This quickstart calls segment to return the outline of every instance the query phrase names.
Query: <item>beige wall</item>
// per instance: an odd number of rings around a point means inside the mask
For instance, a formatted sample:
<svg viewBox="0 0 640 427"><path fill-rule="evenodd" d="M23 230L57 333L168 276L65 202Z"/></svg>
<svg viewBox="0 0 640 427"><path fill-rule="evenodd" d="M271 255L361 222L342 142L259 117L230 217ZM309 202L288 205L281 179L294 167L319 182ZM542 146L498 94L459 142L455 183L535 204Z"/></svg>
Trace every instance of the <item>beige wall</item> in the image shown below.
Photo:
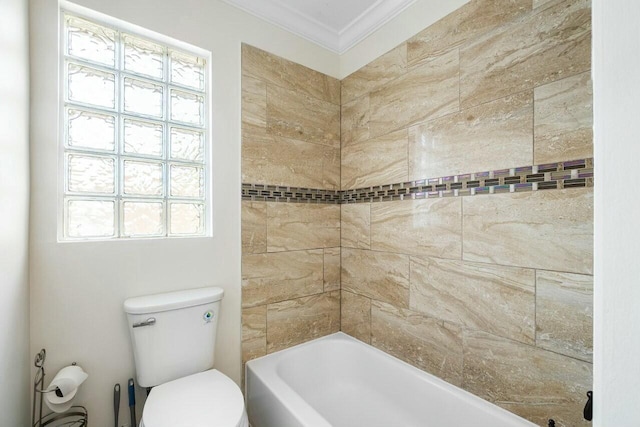
<svg viewBox="0 0 640 427"><path fill-rule="evenodd" d="M242 284L243 362L339 330L340 326L340 208L338 204L283 203L247 197L242 203ZM297 187L338 191L340 183L340 82L333 78L248 45L242 46L242 180L246 187L257 184L260 190L269 191L269 186Z"/></svg>
<svg viewBox="0 0 640 427"><path fill-rule="evenodd" d="M78 394L77 402L88 407L92 424L99 426L113 425L112 389L115 383L125 384L128 378L134 376L132 352L122 304L127 297L204 286L221 286L225 291L218 332L215 366L239 383L241 376L241 276L240 201L238 195L241 185L240 101L241 97L241 45L243 41L267 48L281 55L328 73L337 75L338 57L298 37L216 0L177 1L173 0L77 0L78 4L211 51L212 55L212 171L214 236L210 238L61 243L56 242L59 108L58 93L58 2L49 0L31 0L32 111L31 132L32 161L31 284L31 355L44 346L48 351L47 367L50 374L75 360L86 369L90 376ZM139 389L137 409L141 415L144 391ZM121 415L128 412L127 399L121 400ZM22 251L17 243L11 251ZM17 329L26 323L15 321Z"/></svg>
<svg viewBox="0 0 640 427"><path fill-rule="evenodd" d="M587 425L581 415L587 389L591 389L592 327L593 192L589 187L443 198L341 205L342 330L444 379L544 426L551 417L560 425L571 426ZM471 179L465 174L592 158L592 96L590 74L590 2L584 0L531 1L527 0L474 0L342 80L342 190L459 175L461 183Z"/></svg>
<svg viewBox="0 0 640 427"><path fill-rule="evenodd" d="M32 358L29 354L28 246L29 206L29 67L28 0L3 0L0 4L0 48L1 54L0 81L0 326L0 424L8 426L25 426L29 424L30 371Z"/></svg>

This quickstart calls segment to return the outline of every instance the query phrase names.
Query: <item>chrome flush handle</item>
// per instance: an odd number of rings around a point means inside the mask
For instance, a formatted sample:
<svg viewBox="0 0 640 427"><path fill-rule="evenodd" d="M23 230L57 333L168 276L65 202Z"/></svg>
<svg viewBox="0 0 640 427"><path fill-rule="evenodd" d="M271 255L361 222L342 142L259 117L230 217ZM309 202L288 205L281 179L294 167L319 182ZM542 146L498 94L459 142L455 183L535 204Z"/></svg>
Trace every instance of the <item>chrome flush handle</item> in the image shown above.
<svg viewBox="0 0 640 427"><path fill-rule="evenodd" d="M145 321L139 322L133 324L133 328L155 325L156 321L157 320L153 317L146 319Z"/></svg>

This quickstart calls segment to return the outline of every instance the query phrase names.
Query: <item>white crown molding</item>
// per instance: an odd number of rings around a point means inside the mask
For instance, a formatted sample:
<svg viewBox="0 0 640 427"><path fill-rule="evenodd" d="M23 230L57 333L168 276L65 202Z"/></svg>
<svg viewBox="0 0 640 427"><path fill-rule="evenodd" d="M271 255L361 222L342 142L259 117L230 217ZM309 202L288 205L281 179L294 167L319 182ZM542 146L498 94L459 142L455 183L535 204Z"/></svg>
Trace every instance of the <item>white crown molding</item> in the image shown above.
<svg viewBox="0 0 640 427"><path fill-rule="evenodd" d="M416 0L379 0L371 6L339 32L339 41L338 52L342 54L354 46L359 42L374 32L407 8L416 2Z"/></svg>
<svg viewBox="0 0 640 427"><path fill-rule="evenodd" d="M326 25L307 15L287 6L276 0L223 0L223 1L248 13L286 30L294 33L335 53L342 54L393 18L417 0L379 0L352 21L344 28L338 31Z"/></svg>
<svg viewBox="0 0 640 427"><path fill-rule="evenodd" d="M336 31L308 16L273 0L269 1L259 0L223 0L223 1L248 13L279 27L296 34L308 40L334 52L338 54L339 39L339 35Z"/></svg>

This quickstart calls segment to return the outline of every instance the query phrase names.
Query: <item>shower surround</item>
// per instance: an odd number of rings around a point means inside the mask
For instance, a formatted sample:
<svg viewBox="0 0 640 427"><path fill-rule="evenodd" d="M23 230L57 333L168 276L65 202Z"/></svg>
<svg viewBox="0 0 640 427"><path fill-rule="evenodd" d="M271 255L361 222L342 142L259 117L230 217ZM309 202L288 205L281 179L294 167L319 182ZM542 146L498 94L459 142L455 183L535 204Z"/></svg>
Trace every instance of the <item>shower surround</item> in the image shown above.
<svg viewBox="0 0 640 427"><path fill-rule="evenodd" d="M321 336L340 330L340 207L337 202L317 204L299 203L282 203L263 200L242 200L242 290L243 362ZM340 81L244 44L242 52L242 183L311 188L314 196L320 193L339 195L340 177Z"/></svg>
<svg viewBox="0 0 640 427"><path fill-rule="evenodd" d="M249 46L243 46L243 362L339 330L349 334L543 426L552 417L561 426L589 425L580 418L586 391L591 389L592 334L593 184L592 166L591 16L589 0L474 0L339 82L321 74Z"/></svg>

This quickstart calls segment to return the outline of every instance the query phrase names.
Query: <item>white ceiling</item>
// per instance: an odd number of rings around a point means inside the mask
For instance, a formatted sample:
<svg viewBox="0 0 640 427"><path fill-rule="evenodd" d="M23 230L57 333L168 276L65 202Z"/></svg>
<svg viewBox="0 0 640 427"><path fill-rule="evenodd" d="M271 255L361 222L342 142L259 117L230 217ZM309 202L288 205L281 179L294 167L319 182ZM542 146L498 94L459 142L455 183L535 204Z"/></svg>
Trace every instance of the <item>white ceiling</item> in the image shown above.
<svg viewBox="0 0 640 427"><path fill-rule="evenodd" d="M222 0L256 16L301 36L330 50L339 54L343 53L363 39L417 0Z"/></svg>

